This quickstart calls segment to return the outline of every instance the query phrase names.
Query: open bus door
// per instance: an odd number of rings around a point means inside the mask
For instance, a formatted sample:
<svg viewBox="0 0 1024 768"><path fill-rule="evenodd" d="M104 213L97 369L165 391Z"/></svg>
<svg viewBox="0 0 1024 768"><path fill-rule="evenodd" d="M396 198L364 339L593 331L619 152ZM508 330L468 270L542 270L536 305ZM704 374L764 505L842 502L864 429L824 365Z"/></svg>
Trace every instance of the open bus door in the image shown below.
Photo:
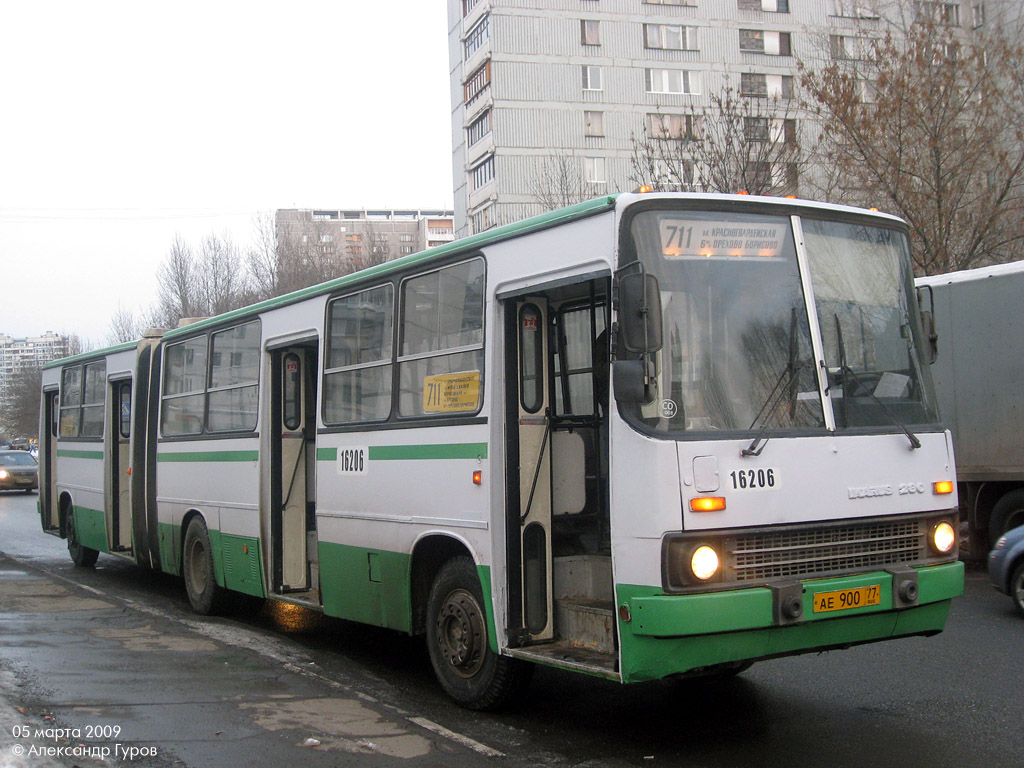
<svg viewBox="0 0 1024 768"><path fill-rule="evenodd" d="M41 421L39 455L40 473L39 495L43 531L58 531L60 523L56 489L57 474L56 470L59 403L58 405L58 390L54 388L43 393L43 403L44 413Z"/></svg>
<svg viewBox="0 0 1024 768"><path fill-rule="evenodd" d="M132 405L132 379L121 379L109 382L109 390L111 423L109 427L110 441L110 461L108 471L111 542L111 552L130 552L132 548L132 510L131 455L130 449Z"/></svg>
<svg viewBox="0 0 1024 768"><path fill-rule="evenodd" d="M553 638L551 525L552 517L551 490L551 432L548 377L547 304L541 297L506 302L506 328L507 358L506 395L510 420L515 427L510 433L508 535L514 538L509 549L509 574L518 582L510 585L510 617L512 627L520 632L520 639L523 643Z"/></svg>
<svg viewBox="0 0 1024 768"><path fill-rule="evenodd" d="M315 372L317 368L317 349L314 343L286 347L272 352L273 398L271 448L271 487L272 591L303 599L302 593L307 593L310 600L319 604L319 585L315 507L316 407Z"/></svg>

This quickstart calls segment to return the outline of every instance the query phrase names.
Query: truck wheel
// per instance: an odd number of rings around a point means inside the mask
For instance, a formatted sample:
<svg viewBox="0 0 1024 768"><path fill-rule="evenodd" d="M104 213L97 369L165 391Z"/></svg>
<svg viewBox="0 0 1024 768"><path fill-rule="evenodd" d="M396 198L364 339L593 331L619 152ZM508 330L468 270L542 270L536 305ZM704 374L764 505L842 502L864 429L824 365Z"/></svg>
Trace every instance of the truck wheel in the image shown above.
<svg viewBox="0 0 1024 768"><path fill-rule="evenodd" d="M1024 489L1017 489L1007 493L1001 497L993 507L989 523L989 529L990 545L994 545L997 539L1009 530L1024 524Z"/></svg>
<svg viewBox="0 0 1024 768"><path fill-rule="evenodd" d="M94 549L83 546L78 540L75 528L74 515L73 509L68 512L66 525L67 543L69 554L75 565L82 568L90 568L94 566L98 558L99 552Z"/></svg>
<svg viewBox="0 0 1024 768"><path fill-rule="evenodd" d="M445 692L462 706L476 710L494 709L502 705L525 684L531 667L523 662L496 654L490 648L481 587L473 560L464 556L451 559L442 566L433 583L428 600L426 634L429 654L434 671Z"/></svg>
<svg viewBox="0 0 1024 768"><path fill-rule="evenodd" d="M1016 566L1010 580L1009 587L1009 593L1019 614L1024 617L1024 560Z"/></svg>
<svg viewBox="0 0 1024 768"><path fill-rule="evenodd" d="M214 567L213 555L207 527L202 517L197 515L190 522L186 532L183 550L183 572L188 599L195 612L204 615L208 615L217 611L223 603L223 590L217 585Z"/></svg>

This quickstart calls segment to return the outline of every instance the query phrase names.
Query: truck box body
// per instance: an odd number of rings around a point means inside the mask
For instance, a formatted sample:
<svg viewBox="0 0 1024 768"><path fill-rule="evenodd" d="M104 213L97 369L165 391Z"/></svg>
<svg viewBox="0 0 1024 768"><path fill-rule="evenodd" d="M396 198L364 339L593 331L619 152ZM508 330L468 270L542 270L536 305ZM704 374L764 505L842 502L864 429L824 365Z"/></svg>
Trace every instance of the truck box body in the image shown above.
<svg viewBox="0 0 1024 768"><path fill-rule="evenodd" d="M932 367L941 415L952 433L957 461L957 474L961 487L961 506L973 532L985 530L993 541L1002 531L988 530L993 509L1007 493L1024 487L1024 287L1024 262L1020 262L921 278L917 280L918 287L931 287L939 353ZM974 535L971 552L981 543Z"/></svg>

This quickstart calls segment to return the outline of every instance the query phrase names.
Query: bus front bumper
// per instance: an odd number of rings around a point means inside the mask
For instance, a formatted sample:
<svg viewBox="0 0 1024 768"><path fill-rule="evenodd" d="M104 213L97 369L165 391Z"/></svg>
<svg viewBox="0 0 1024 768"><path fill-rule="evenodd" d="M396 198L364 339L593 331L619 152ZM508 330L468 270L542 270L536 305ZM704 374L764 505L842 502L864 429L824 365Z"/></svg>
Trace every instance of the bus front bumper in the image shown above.
<svg viewBox="0 0 1024 768"><path fill-rule="evenodd" d="M963 593L964 569L961 561L907 570L916 578L915 599L907 601L901 593L901 574L884 571L793 583L777 588L762 587L683 595L667 595L657 588L622 585L617 586L622 680L628 682L655 679L718 665L844 647L898 637L936 634L944 628L952 598ZM784 601L795 602L800 608L780 613L780 593Z"/></svg>

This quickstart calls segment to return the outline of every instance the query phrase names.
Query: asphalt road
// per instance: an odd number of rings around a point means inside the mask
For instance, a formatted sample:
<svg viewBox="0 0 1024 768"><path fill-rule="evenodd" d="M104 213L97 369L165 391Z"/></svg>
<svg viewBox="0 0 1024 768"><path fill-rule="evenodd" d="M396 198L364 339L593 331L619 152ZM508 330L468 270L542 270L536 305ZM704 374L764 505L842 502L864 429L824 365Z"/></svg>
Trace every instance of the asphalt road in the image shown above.
<svg viewBox="0 0 1024 768"><path fill-rule="evenodd" d="M904 766L1019 766L1024 764L1024 678L1019 660L1024 630L1008 599L991 589L983 572L968 570L965 596L956 600L946 632L937 637L908 639L841 651L763 662L736 679L716 684L661 682L628 687L548 669L538 669L525 700L511 711L484 715L455 708L435 686L422 642L396 633L324 618L310 611L251 606L231 616L208 619L190 614L180 581L102 555L95 570L74 569L60 540L39 532L34 497L0 493L0 618L0 766L104 765L92 755L28 762L12 754L24 726L75 729L95 725L120 728L119 736L84 742L94 747L125 745L153 753L107 756L108 764L147 766L342 766L537 765L615 768L626 766L819 766L861 768ZM38 747L54 746L56 733L42 732Z"/></svg>

